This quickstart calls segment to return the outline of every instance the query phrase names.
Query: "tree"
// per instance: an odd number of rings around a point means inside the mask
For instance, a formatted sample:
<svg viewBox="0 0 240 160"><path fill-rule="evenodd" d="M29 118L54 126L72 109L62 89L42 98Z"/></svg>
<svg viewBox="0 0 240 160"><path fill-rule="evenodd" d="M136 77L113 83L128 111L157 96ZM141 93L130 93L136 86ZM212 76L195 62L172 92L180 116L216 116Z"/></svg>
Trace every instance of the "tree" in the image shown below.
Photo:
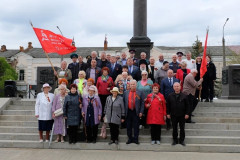
<svg viewBox="0 0 240 160"><path fill-rule="evenodd" d="M196 36L197 40L196 40L194 44L193 42L192 50L193 48L192 57L194 60L199 54L203 52L202 43L202 42L198 40L198 36Z"/></svg>
<svg viewBox="0 0 240 160"><path fill-rule="evenodd" d="M7 80L17 80L18 76L15 70L16 69L14 69L9 65L5 59L6 58L0 57L0 97L3 97L4 95L4 82Z"/></svg>

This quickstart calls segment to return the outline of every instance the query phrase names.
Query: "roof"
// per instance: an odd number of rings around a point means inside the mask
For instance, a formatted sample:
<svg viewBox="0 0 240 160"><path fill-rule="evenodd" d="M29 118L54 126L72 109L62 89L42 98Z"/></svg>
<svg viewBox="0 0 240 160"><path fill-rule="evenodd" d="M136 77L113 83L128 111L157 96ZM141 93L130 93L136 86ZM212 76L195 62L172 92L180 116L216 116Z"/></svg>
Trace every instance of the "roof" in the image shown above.
<svg viewBox="0 0 240 160"><path fill-rule="evenodd" d="M0 57L10 58L11 57L15 55L21 51L18 50L6 50L8 51L0 52Z"/></svg>

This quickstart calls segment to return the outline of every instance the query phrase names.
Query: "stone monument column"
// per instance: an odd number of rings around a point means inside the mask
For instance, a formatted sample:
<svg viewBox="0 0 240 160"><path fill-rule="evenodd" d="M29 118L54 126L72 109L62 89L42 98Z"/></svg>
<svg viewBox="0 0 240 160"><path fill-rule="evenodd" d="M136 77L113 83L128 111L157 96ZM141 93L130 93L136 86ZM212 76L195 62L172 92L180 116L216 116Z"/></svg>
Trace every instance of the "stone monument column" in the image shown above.
<svg viewBox="0 0 240 160"><path fill-rule="evenodd" d="M134 0L134 20L133 33L133 37L130 39L130 43L127 43L129 49L132 49L136 50L136 57L139 58L141 52L146 52L148 59L150 56L150 50L151 50L153 46L153 42L147 37L147 0Z"/></svg>

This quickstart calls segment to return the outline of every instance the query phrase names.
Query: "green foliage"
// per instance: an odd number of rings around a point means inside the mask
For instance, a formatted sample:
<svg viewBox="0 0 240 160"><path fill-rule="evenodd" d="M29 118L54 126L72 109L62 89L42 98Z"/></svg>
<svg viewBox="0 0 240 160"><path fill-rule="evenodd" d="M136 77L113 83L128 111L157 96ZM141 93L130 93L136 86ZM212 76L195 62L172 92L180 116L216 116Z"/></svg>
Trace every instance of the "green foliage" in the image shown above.
<svg viewBox="0 0 240 160"><path fill-rule="evenodd" d="M202 46L202 42L198 40L198 35L197 37L197 41L196 39L195 43L193 43L192 48L193 49L192 54L192 58L195 59L199 54L203 52Z"/></svg>
<svg viewBox="0 0 240 160"><path fill-rule="evenodd" d="M17 80L18 76L15 70L16 69L14 69L9 65L5 59L6 58L0 57L0 97L3 97L4 95L4 84L5 80Z"/></svg>
<svg viewBox="0 0 240 160"><path fill-rule="evenodd" d="M220 98L222 93L222 79L218 78L217 78L214 84L214 93L216 97Z"/></svg>

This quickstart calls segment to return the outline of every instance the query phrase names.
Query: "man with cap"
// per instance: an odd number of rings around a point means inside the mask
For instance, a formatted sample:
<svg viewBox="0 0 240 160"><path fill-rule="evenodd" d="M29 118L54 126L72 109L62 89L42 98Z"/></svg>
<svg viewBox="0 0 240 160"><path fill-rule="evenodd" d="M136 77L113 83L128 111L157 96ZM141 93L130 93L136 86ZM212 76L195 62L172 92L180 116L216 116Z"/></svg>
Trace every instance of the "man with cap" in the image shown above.
<svg viewBox="0 0 240 160"><path fill-rule="evenodd" d="M138 62L138 59L134 57L136 52L134 49L130 49L129 51L130 55L130 58L134 59L133 60L133 65L137 66Z"/></svg>
<svg viewBox="0 0 240 160"><path fill-rule="evenodd" d="M177 57L177 62L180 63L182 62L182 58L183 54L182 52L178 52L176 53Z"/></svg>
<svg viewBox="0 0 240 160"><path fill-rule="evenodd" d="M68 66L68 69L71 70L72 75L72 79L70 80L70 84L72 84L74 80L78 78L79 66L78 62L77 64L78 55L76 53L72 53L74 54L71 54L70 58L72 59L72 64L71 62Z"/></svg>

